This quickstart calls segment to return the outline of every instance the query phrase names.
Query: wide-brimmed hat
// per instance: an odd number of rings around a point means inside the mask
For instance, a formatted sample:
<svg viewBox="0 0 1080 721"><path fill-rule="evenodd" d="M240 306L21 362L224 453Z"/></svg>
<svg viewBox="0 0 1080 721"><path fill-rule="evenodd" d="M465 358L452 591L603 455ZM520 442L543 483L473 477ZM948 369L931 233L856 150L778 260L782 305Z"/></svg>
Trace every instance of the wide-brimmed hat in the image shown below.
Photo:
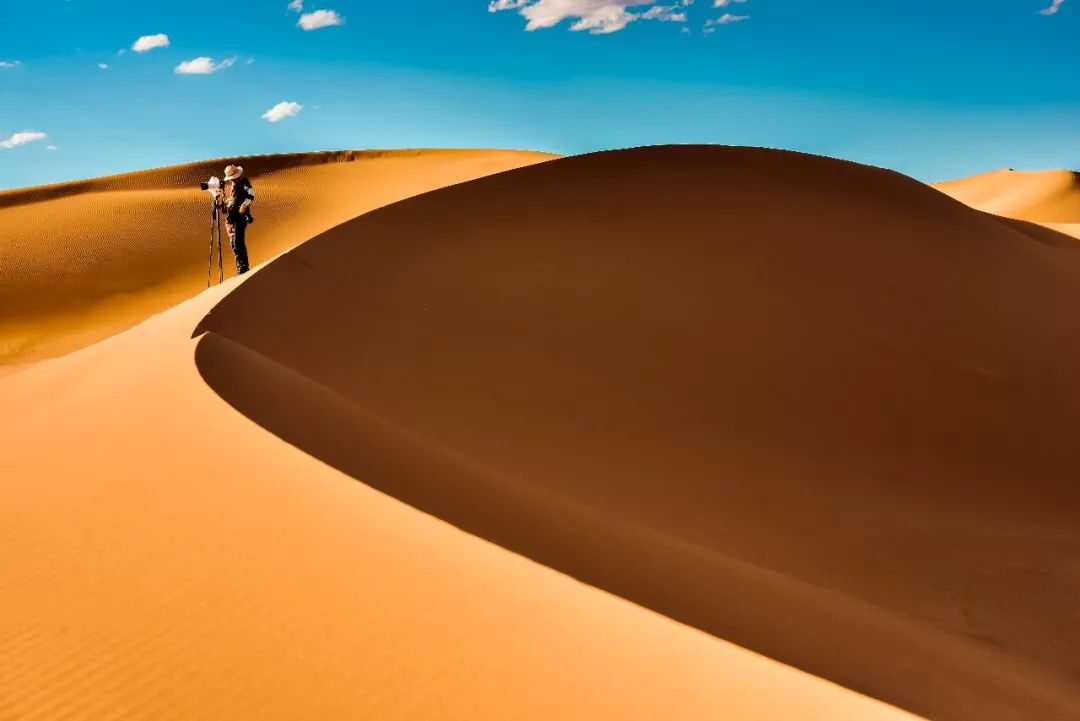
<svg viewBox="0 0 1080 721"><path fill-rule="evenodd" d="M236 180L242 176L244 172L241 166L228 165L225 170L225 180L228 181Z"/></svg>

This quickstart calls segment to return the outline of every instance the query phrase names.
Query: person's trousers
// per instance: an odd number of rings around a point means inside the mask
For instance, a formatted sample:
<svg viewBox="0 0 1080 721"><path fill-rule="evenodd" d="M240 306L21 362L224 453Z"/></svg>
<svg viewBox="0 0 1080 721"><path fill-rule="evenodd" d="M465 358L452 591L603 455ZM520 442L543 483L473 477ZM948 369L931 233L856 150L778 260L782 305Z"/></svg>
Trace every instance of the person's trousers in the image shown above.
<svg viewBox="0 0 1080 721"><path fill-rule="evenodd" d="M241 218L237 223L228 225L229 236L231 247L235 256L236 266L237 275L245 273L249 270L249 262L245 238L247 222Z"/></svg>

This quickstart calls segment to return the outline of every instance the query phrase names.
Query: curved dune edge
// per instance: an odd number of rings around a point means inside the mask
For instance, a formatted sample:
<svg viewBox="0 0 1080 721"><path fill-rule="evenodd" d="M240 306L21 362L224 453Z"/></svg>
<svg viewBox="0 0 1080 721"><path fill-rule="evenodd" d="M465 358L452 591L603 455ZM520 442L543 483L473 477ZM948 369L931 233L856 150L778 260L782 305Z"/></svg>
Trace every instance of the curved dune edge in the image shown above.
<svg viewBox="0 0 1080 721"><path fill-rule="evenodd" d="M261 156L214 160L70 183L0 192L0 364L25 363L66 353L101 340L206 289L210 206L197 185L212 174L220 177L226 162L242 163L255 181L258 195L248 244L254 262L259 264L333 226L375 208L429 190L555 157L549 154L491 150L406 150L398 151L344 151ZM233 273L233 260L225 238L225 275Z"/></svg>
<svg viewBox="0 0 1080 721"><path fill-rule="evenodd" d="M1080 357L1067 307L1076 306L1080 264L1070 240L1042 227L980 214L898 174L823 158L753 148L643 148L568 159L476 181L399 203L336 228L281 258L214 308L200 325L196 361L205 380L229 403L268 430L345 473L484 538L695 627L932 719L1074 719L1080 695L1071 679L1079 661L1070 599L1080 594L1069 564L1080 549L1075 513L1080 460L1070 439L1080 415L1072 378ZM678 202L655 202L658 187Z"/></svg>
<svg viewBox="0 0 1080 721"><path fill-rule="evenodd" d="M0 697L4 715L29 721L58 719L157 718L362 719L576 720L737 719L744 721L901 721L916 717L684 626L469 535L369 488L269 434L220 400L195 369L194 357L213 337L191 341L190 330L237 282L231 281L112 338L62 358L44 361L1 380L0 433L6 452L0 482Z"/></svg>

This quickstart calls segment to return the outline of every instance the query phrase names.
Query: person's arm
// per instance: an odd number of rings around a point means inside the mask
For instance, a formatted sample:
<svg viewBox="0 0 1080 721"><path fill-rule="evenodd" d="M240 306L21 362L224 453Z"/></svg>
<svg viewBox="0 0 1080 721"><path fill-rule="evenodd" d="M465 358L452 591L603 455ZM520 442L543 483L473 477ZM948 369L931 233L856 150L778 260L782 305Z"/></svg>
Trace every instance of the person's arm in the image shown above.
<svg viewBox="0 0 1080 721"><path fill-rule="evenodd" d="M255 197L255 191L253 185L247 183L244 188L241 195L242 201L238 212L242 215L247 213Z"/></svg>

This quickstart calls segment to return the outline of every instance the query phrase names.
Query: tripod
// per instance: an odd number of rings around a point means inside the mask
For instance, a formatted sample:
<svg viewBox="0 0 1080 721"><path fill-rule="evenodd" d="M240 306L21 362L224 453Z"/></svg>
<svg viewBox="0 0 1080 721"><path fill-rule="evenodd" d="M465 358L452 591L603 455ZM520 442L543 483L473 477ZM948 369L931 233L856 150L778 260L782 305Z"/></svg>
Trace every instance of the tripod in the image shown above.
<svg viewBox="0 0 1080 721"><path fill-rule="evenodd" d="M214 259L216 241L218 267L219 271L219 283L223 282L222 235L222 215L225 210L225 203L221 195L214 195L212 199L211 222L208 273L208 289L212 283L212 271Z"/></svg>

